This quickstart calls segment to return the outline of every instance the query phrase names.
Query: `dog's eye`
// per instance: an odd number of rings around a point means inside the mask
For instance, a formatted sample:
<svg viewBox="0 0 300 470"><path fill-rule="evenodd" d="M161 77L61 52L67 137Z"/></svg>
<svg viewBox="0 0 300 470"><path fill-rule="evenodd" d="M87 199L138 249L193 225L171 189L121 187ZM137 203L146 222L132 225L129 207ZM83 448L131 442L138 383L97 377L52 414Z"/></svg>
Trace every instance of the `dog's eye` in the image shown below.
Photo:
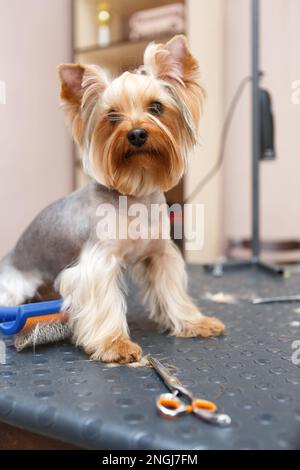
<svg viewBox="0 0 300 470"><path fill-rule="evenodd" d="M121 120L121 116L120 115L117 111L113 110L111 110L107 113L107 117L110 123L115 123L120 121Z"/></svg>
<svg viewBox="0 0 300 470"><path fill-rule="evenodd" d="M151 114L158 115L162 113L163 111L163 104L158 101L154 101L156 102L152 102L148 109Z"/></svg>

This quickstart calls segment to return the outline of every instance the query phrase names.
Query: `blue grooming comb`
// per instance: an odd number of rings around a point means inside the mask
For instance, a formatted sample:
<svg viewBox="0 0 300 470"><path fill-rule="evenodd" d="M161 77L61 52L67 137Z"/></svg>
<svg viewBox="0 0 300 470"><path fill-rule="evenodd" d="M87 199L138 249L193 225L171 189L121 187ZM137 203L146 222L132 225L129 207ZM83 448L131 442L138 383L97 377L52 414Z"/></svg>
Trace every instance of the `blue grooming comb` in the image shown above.
<svg viewBox="0 0 300 470"><path fill-rule="evenodd" d="M18 333L24 326L28 318L36 317L40 316L53 314L56 313L60 313L61 308L63 303L62 299L57 300L33 303L26 304L14 307L0 307L0 332L6 335L10 335Z"/></svg>

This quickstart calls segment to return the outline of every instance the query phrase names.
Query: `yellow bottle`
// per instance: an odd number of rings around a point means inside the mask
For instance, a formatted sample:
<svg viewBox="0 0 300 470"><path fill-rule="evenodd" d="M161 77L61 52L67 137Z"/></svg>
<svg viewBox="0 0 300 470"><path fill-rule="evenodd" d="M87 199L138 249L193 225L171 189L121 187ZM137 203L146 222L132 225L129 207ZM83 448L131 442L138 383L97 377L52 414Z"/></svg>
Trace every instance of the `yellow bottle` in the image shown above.
<svg viewBox="0 0 300 470"><path fill-rule="evenodd" d="M104 47L110 44L111 37L110 32L110 23L111 17L109 9L109 3L106 1L100 1L99 4L97 11L98 33L98 45Z"/></svg>

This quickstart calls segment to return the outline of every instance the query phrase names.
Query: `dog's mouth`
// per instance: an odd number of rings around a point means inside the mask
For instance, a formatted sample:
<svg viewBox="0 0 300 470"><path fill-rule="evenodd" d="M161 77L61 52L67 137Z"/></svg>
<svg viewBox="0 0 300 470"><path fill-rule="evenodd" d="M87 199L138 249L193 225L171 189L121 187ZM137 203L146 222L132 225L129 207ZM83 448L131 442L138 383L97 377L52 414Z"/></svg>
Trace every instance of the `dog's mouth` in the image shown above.
<svg viewBox="0 0 300 470"><path fill-rule="evenodd" d="M157 156L157 153L150 149L130 149L125 153L124 158L126 160L130 159L133 157L146 157L144 156L152 157Z"/></svg>

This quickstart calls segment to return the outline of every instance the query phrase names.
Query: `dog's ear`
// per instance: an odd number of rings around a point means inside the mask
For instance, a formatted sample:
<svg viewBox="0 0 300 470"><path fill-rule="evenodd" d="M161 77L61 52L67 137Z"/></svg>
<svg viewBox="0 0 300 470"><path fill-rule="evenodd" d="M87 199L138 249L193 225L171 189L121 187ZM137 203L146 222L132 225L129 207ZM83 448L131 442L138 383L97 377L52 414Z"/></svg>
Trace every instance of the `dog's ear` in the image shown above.
<svg viewBox="0 0 300 470"><path fill-rule="evenodd" d="M200 83L200 75L198 62L189 50L186 38L182 35L177 35L165 44L156 44L152 43L146 48L144 56L144 64L145 72L149 75L163 81L167 86L170 92L174 98L181 112L184 127L188 131L186 132L188 145L194 145L197 140L198 125L205 93Z"/></svg>
<svg viewBox="0 0 300 470"><path fill-rule="evenodd" d="M79 64L60 64L57 69L61 84L60 95L61 100L66 113L68 123L70 127L75 141L80 145L82 144L85 118L91 115L93 109L97 103L101 98L101 96L108 85L108 80L100 67L91 65L87 66Z"/></svg>
<svg viewBox="0 0 300 470"><path fill-rule="evenodd" d="M186 38L182 35L177 35L165 44L149 44L145 51L144 58L144 64L147 72L156 78L184 86L190 81L198 81L199 77L199 68L197 60L194 58L189 50Z"/></svg>
<svg viewBox="0 0 300 470"><path fill-rule="evenodd" d="M79 64L60 64L57 69L61 84L60 96L62 100L74 105L81 106L82 91L82 82L85 70L85 67Z"/></svg>

